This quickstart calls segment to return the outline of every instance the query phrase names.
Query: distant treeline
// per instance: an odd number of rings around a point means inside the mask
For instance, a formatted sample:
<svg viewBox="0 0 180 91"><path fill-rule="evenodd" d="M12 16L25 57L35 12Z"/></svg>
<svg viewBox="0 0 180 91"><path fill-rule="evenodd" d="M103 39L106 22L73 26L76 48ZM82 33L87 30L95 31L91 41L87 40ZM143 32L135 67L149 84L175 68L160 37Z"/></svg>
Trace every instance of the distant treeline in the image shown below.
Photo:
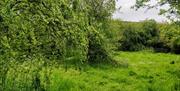
<svg viewBox="0 0 180 91"><path fill-rule="evenodd" d="M111 22L111 26L109 30L113 32L115 32L111 34L115 37L111 37L111 38L116 46L115 48L119 49L117 50L128 51L137 51L147 49L152 49L157 52L170 52L179 54L180 52L180 23L176 22L171 24L167 23L157 23L156 21L152 20L146 20L142 22L125 22L118 20L114 20L112 21Z"/></svg>

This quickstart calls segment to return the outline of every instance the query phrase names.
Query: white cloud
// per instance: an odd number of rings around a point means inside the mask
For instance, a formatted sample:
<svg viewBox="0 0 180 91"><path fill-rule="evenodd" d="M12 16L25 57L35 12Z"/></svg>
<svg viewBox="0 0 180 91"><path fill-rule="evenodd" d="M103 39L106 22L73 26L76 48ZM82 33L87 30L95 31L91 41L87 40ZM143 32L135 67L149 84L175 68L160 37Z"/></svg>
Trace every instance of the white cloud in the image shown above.
<svg viewBox="0 0 180 91"><path fill-rule="evenodd" d="M159 11L159 9L154 9L156 8L151 9L146 12L145 13L146 9L144 8L145 9L140 9L137 11L136 11L132 9L131 10L131 6L133 6L135 4L136 0L118 0L116 6L117 8L121 6L122 8L121 7L120 11L116 11L113 15L113 18L117 19L121 19L127 21L141 21L147 19L154 19L159 22L165 21L168 20L164 17L166 16L160 16L158 15ZM153 0L149 3L151 4L155 4L156 0ZM166 8L169 6L165 6L162 8Z"/></svg>

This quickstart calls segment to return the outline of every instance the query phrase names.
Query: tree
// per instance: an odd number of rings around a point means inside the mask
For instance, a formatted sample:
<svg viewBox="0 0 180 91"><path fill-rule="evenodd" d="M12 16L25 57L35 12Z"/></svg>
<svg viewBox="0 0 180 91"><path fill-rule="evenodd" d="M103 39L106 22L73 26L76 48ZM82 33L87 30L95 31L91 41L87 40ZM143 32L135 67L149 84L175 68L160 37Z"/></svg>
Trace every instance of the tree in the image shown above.
<svg viewBox="0 0 180 91"><path fill-rule="evenodd" d="M89 11L88 13L89 17L91 17L94 22L94 20L97 21L102 21L110 17L114 11L115 9L115 0L85 0L86 4L87 3Z"/></svg>
<svg viewBox="0 0 180 91"><path fill-rule="evenodd" d="M88 60L92 63L103 61L111 60L109 48L106 46L108 45L107 40L107 31L109 31L106 27L108 26L107 22L110 18L115 9L115 0L84 0L87 5L87 13L89 25L94 27L90 27L90 30L88 34L89 43L88 52ZM106 59L103 59L104 58Z"/></svg>
<svg viewBox="0 0 180 91"><path fill-rule="evenodd" d="M175 20L179 20L180 18L180 0L155 0L158 2L154 5L149 5L148 2L152 1L150 0L136 0L136 5L135 6L137 9L142 7L146 7L151 8L161 6L168 4L170 7L170 8L166 10L162 9L160 10L160 14L167 14L167 16L169 19L173 19L173 21L175 17Z"/></svg>
<svg viewBox="0 0 180 91"><path fill-rule="evenodd" d="M53 58L63 60L75 58L81 61L86 61L88 56L88 51L91 50L92 46L96 47L96 48L104 50L105 47L102 47L103 39L105 35L100 31L103 31L102 25L105 24L105 20L109 19L112 13L115 8L115 0L0 0L0 28L1 26L0 32L1 36L0 37L0 50L1 54L4 53L10 53L12 57L19 57L30 58L37 55L42 55L49 59ZM107 55L109 51L105 51L102 55ZM99 51L93 48L95 54ZM102 38L98 38L101 36ZM94 44L98 44L98 46Z"/></svg>

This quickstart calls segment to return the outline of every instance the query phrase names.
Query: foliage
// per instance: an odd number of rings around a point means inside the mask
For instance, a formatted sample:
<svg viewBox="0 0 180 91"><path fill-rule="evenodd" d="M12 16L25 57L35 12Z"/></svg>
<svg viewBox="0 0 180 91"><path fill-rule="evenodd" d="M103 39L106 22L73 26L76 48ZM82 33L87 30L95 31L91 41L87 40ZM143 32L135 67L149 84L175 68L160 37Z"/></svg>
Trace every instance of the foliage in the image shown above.
<svg viewBox="0 0 180 91"><path fill-rule="evenodd" d="M93 23L100 24L100 23L104 24L105 23L96 19L96 15L91 16L90 14L97 14L102 13L100 17L104 18L103 20L110 16L114 9L113 6L109 7L108 6L109 3L114 4L112 0L107 2L103 5L101 5L102 9L97 5L98 12L94 12L94 4L99 4L102 3L104 4L105 0L99 0L97 3L92 0L88 0L88 1L94 3L90 4L86 1L80 0L52 0L54 1L48 0L41 1L27 0L18 1L12 0L7 1L1 1L1 8L0 10L1 14L1 32L0 30L1 38L0 36L1 42L0 46L1 54L6 53L12 53L12 57L21 58L19 57L29 58L33 57L37 55L42 55L48 59L52 59L65 60L71 58L80 58L77 60L81 61L87 61L89 46L97 46L95 45L89 44L89 40L93 41L95 40L88 39L88 36L91 35L98 38L94 41L103 41L97 36L105 36L99 31L103 31L103 29L98 29L102 26L94 26ZM92 26L94 28L88 28ZM106 56L109 53L105 53ZM101 47L101 45L98 46Z"/></svg>
<svg viewBox="0 0 180 91"><path fill-rule="evenodd" d="M38 58L43 59L43 63L47 60L56 61L59 63L65 63L66 65L70 63L77 66L80 66L85 63L96 63L96 60L103 62L107 60L111 61L110 51L108 51L108 47L106 47L106 35L102 32L106 29L102 27L106 25L105 21L109 19L111 15L115 8L115 0L53 0L1 0L0 3L0 75L0 90L4 90L4 85L8 79L8 72L16 72L11 69L11 61L15 65L20 65L27 62L26 66L33 64L28 62ZM26 85L33 83L34 88L36 88L36 85L39 85L39 73L31 73L34 75L28 75L27 81L28 79L29 81ZM13 82L12 81L12 87L16 84ZM22 81L17 79L17 83ZM36 61L37 64L42 61ZM33 71L33 68L27 68L29 69ZM46 67L44 64L41 68ZM21 69L18 71L26 71ZM9 80L13 81L14 78ZM21 82L20 84L16 85L21 86ZM6 88L10 90L11 88Z"/></svg>
<svg viewBox="0 0 180 91"><path fill-rule="evenodd" d="M89 7L88 8L88 17L90 17L89 19L90 23L92 21L106 21L110 16L111 18L111 14L115 11L115 2L117 1L113 0L85 0L85 1Z"/></svg>
<svg viewBox="0 0 180 91"><path fill-rule="evenodd" d="M118 45L116 46L119 50L130 51L136 51L144 49L152 49L156 52L166 52L164 53L170 52L179 54L179 46L178 41L180 33L179 30L180 30L179 23L177 22L171 24L165 23L157 23L153 20L146 20L142 22L136 23L138 22L124 22L116 20L121 24L117 24L111 28L116 33L112 35L116 40L120 40L113 43ZM114 39L112 38L111 38L112 40Z"/></svg>
<svg viewBox="0 0 180 91"><path fill-rule="evenodd" d="M122 36L121 37L122 33L122 30L120 29L124 29L125 26L123 26L123 22L119 20L109 20L108 24L109 22L109 26L106 26L107 31L108 30L106 34L107 34L107 36L109 47L111 50L118 50L119 44L118 42Z"/></svg>
<svg viewBox="0 0 180 91"><path fill-rule="evenodd" d="M110 61L111 58L109 54L107 54L108 52L107 48L106 50L106 45L103 44L108 42L105 42L104 37L105 36L100 35L100 32L94 31L96 30L92 28L88 36L89 42L88 57L89 63L97 63L105 61Z"/></svg>
<svg viewBox="0 0 180 91"><path fill-rule="evenodd" d="M145 32L149 35L147 35L149 38L157 36L159 36L159 31L157 29L157 24L155 20L147 20L143 22L143 27L142 27L144 31L145 29Z"/></svg>
<svg viewBox="0 0 180 91"><path fill-rule="evenodd" d="M159 30L157 29L157 25L155 21L151 20L147 20L149 21L145 21L139 25L132 25L130 24L129 26L125 25L123 32L122 37L119 42L120 42L119 50L120 49L127 51L136 51L141 50L147 47L151 47L155 46L157 41L159 38Z"/></svg>
<svg viewBox="0 0 180 91"><path fill-rule="evenodd" d="M180 33L179 31L180 27L178 25L174 24L169 25L165 24L165 25L160 26L160 31L161 29L160 35L160 39L163 43L163 45L169 48L171 52L178 53L177 51L179 50L178 39L180 37L178 37Z"/></svg>
<svg viewBox="0 0 180 91"><path fill-rule="evenodd" d="M123 31L123 36L121 40L120 41L120 45L122 45L118 48L123 50L126 51L124 50L133 51L142 50L140 49L144 48L144 44L143 46L144 43L143 36L140 36L140 34L144 33L138 30L135 30L133 27L129 26Z"/></svg>
<svg viewBox="0 0 180 91"><path fill-rule="evenodd" d="M180 54L180 37L178 37L174 39L172 45L172 51L176 53Z"/></svg>
<svg viewBox="0 0 180 91"><path fill-rule="evenodd" d="M156 2L156 3L152 5L148 3L152 0L136 0L136 5L134 6L138 9L142 7L148 7L148 9L151 9L152 8L161 6L169 4L168 5L171 7L167 9L162 9L160 10L160 14L163 14L167 16L167 18L171 19L174 23L174 21L179 21L180 17L180 3L179 5L180 1L178 0L155 0Z"/></svg>

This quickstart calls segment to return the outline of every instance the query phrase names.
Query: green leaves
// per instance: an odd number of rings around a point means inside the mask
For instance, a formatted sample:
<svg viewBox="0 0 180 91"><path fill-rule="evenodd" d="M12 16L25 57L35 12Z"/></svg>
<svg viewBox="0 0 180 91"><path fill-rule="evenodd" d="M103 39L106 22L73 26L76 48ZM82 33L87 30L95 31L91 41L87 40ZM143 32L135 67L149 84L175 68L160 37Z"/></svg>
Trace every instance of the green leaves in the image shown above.
<svg viewBox="0 0 180 91"><path fill-rule="evenodd" d="M7 36L3 36L5 37L2 37L1 43L3 47L4 45L4 47L9 49L10 48L9 39L8 40Z"/></svg>
<svg viewBox="0 0 180 91"><path fill-rule="evenodd" d="M168 3L170 7L169 8L165 10L161 9L159 14L165 14L167 17L168 18L172 20L179 21L178 18L179 20L180 10L180 1L178 0L156 0L157 2L153 5L147 3L152 1L150 0L136 0L136 3L135 8L140 9L138 8L144 7L148 7L150 9L156 7L163 6L164 5L168 5Z"/></svg>
<svg viewBox="0 0 180 91"><path fill-rule="evenodd" d="M102 27L105 22L104 22L111 14L115 8L115 1L109 0L100 0L96 1L92 0L88 1L80 0L25 0L8 0L10 1L4 0L6 1L0 1L1 6L0 10L1 14L0 19L0 26L4 29L1 29L0 34L2 35L0 38L1 42L0 46L5 49L2 50L10 49L12 53L13 52L18 52L19 56L26 55L24 56L42 55L48 59L52 59L65 60L70 57L77 58L75 59L80 60L87 61L88 53L90 46L94 46L103 50L105 49L102 41L105 38L103 32L104 29ZM88 28L89 26L93 28L93 33ZM93 45L89 45L89 41L93 42ZM89 35L93 37L89 40ZM90 1L92 3L86 3ZM103 55L107 53L109 52L105 52ZM98 50L94 52L99 52Z"/></svg>
<svg viewBox="0 0 180 91"><path fill-rule="evenodd" d="M126 51L137 51L150 47L156 47L157 43L158 45L159 37L159 31L157 25L157 23L153 20L147 20L142 23L141 24L140 22L141 26L137 26L139 25L134 23L134 25L127 26L127 23L126 25L119 43L120 43L120 45L119 49Z"/></svg>

